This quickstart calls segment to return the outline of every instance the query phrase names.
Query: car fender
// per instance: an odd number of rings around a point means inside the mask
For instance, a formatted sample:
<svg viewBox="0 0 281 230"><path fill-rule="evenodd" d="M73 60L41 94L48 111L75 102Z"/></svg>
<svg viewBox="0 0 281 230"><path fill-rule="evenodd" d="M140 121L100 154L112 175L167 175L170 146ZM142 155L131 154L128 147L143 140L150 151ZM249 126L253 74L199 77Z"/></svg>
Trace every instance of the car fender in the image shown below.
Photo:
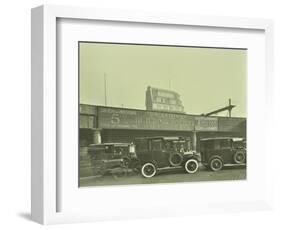
<svg viewBox="0 0 281 230"><path fill-rule="evenodd" d="M147 163L151 163L155 165L156 169L158 168L158 165L156 161L154 160L147 160L149 161L145 161L141 163L142 166Z"/></svg>
<svg viewBox="0 0 281 230"><path fill-rule="evenodd" d="M214 155L208 159L208 165L209 165L211 161L215 158L219 158L224 164L223 158L221 156L217 155Z"/></svg>
<svg viewBox="0 0 281 230"><path fill-rule="evenodd" d="M193 153L191 154L183 154L183 157L184 161L191 159L199 160L199 155L197 155Z"/></svg>
<svg viewBox="0 0 281 230"><path fill-rule="evenodd" d="M188 160L193 159L194 159L198 162L199 162L198 158L196 156L192 155L184 155L183 158L182 166L184 167L185 164Z"/></svg>

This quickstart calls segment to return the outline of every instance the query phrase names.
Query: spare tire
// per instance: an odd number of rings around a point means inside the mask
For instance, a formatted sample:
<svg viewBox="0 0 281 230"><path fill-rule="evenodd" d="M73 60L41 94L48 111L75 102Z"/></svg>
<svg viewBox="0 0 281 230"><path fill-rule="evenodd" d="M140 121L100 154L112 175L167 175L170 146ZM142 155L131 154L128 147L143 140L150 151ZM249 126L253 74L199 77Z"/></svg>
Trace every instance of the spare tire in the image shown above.
<svg viewBox="0 0 281 230"><path fill-rule="evenodd" d="M244 163L246 159L245 153L242 151L238 151L234 154L233 158L234 162L238 164Z"/></svg>
<svg viewBox="0 0 281 230"><path fill-rule="evenodd" d="M183 155L179 153L175 152L176 153L171 153L169 157L169 162L171 166L176 166L174 167L179 166L182 164L183 160Z"/></svg>

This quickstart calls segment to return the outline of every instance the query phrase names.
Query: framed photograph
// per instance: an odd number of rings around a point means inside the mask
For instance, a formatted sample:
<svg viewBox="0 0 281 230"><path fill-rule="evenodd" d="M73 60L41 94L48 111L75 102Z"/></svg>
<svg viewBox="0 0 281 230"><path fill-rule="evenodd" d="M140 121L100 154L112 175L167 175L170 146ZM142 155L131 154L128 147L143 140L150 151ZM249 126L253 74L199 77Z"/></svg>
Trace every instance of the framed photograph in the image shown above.
<svg viewBox="0 0 281 230"><path fill-rule="evenodd" d="M168 216L213 212L262 210L271 208L272 179L271 156L273 128L272 119L274 100L272 93L273 75L273 24L271 20L259 19L159 14L155 12L129 12L58 6L41 6L32 10L32 219L43 224Z"/></svg>

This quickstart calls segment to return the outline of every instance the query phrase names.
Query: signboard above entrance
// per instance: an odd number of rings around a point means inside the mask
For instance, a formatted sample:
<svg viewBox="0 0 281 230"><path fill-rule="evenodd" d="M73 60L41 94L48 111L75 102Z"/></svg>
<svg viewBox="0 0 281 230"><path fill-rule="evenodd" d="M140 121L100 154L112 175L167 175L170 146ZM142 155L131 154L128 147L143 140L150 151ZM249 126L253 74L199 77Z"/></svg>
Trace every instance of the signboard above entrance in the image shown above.
<svg viewBox="0 0 281 230"><path fill-rule="evenodd" d="M152 111L128 109L111 107L97 106L86 105L86 110L83 105L80 105L80 128L90 128L88 124L93 124L93 117L94 119L94 127L104 129L123 129L146 130L188 131L211 132L215 131L230 132L239 132L245 130L246 124L246 118L211 117L208 117L176 113L166 112ZM85 111L90 111L91 114L81 114ZM96 112L96 116L92 114L94 110ZM85 120L88 115L90 119Z"/></svg>
<svg viewBox="0 0 281 230"><path fill-rule="evenodd" d="M118 129L135 129L158 130L171 130L190 131L194 130L194 116L173 113L157 112L141 110L137 110L123 109L112 108L100 107L98 110L98 124L99 128Z"/></svg>
<svg viewBox="0 0 281 230"><path fill-rule="evenodd" d="M218 118L216 117L196 117L195 120L195 130L198 131L218 131Z"/></svg>

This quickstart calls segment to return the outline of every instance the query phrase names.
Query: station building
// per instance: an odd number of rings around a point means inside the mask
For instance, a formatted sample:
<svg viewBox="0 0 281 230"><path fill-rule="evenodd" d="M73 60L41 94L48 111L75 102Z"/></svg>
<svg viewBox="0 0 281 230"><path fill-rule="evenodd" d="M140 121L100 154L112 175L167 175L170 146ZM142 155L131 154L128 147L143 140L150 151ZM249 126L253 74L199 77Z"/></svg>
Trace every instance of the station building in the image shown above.
<svg viewBox="0 0 281 230"><path fill-rule="evenodd" d="M86 146L93 143L110 142L133 142L136 137L161 136L180 136L190 138L194 150L198 150L200 138L225 136L232 137L239 137L246 138L246 118L230 117L218 117L212 116L208 117L199 115L193 115L182 113L172 112L143 110L123 108L80 104L80 126L79 135L80 147Z"/></svg>

